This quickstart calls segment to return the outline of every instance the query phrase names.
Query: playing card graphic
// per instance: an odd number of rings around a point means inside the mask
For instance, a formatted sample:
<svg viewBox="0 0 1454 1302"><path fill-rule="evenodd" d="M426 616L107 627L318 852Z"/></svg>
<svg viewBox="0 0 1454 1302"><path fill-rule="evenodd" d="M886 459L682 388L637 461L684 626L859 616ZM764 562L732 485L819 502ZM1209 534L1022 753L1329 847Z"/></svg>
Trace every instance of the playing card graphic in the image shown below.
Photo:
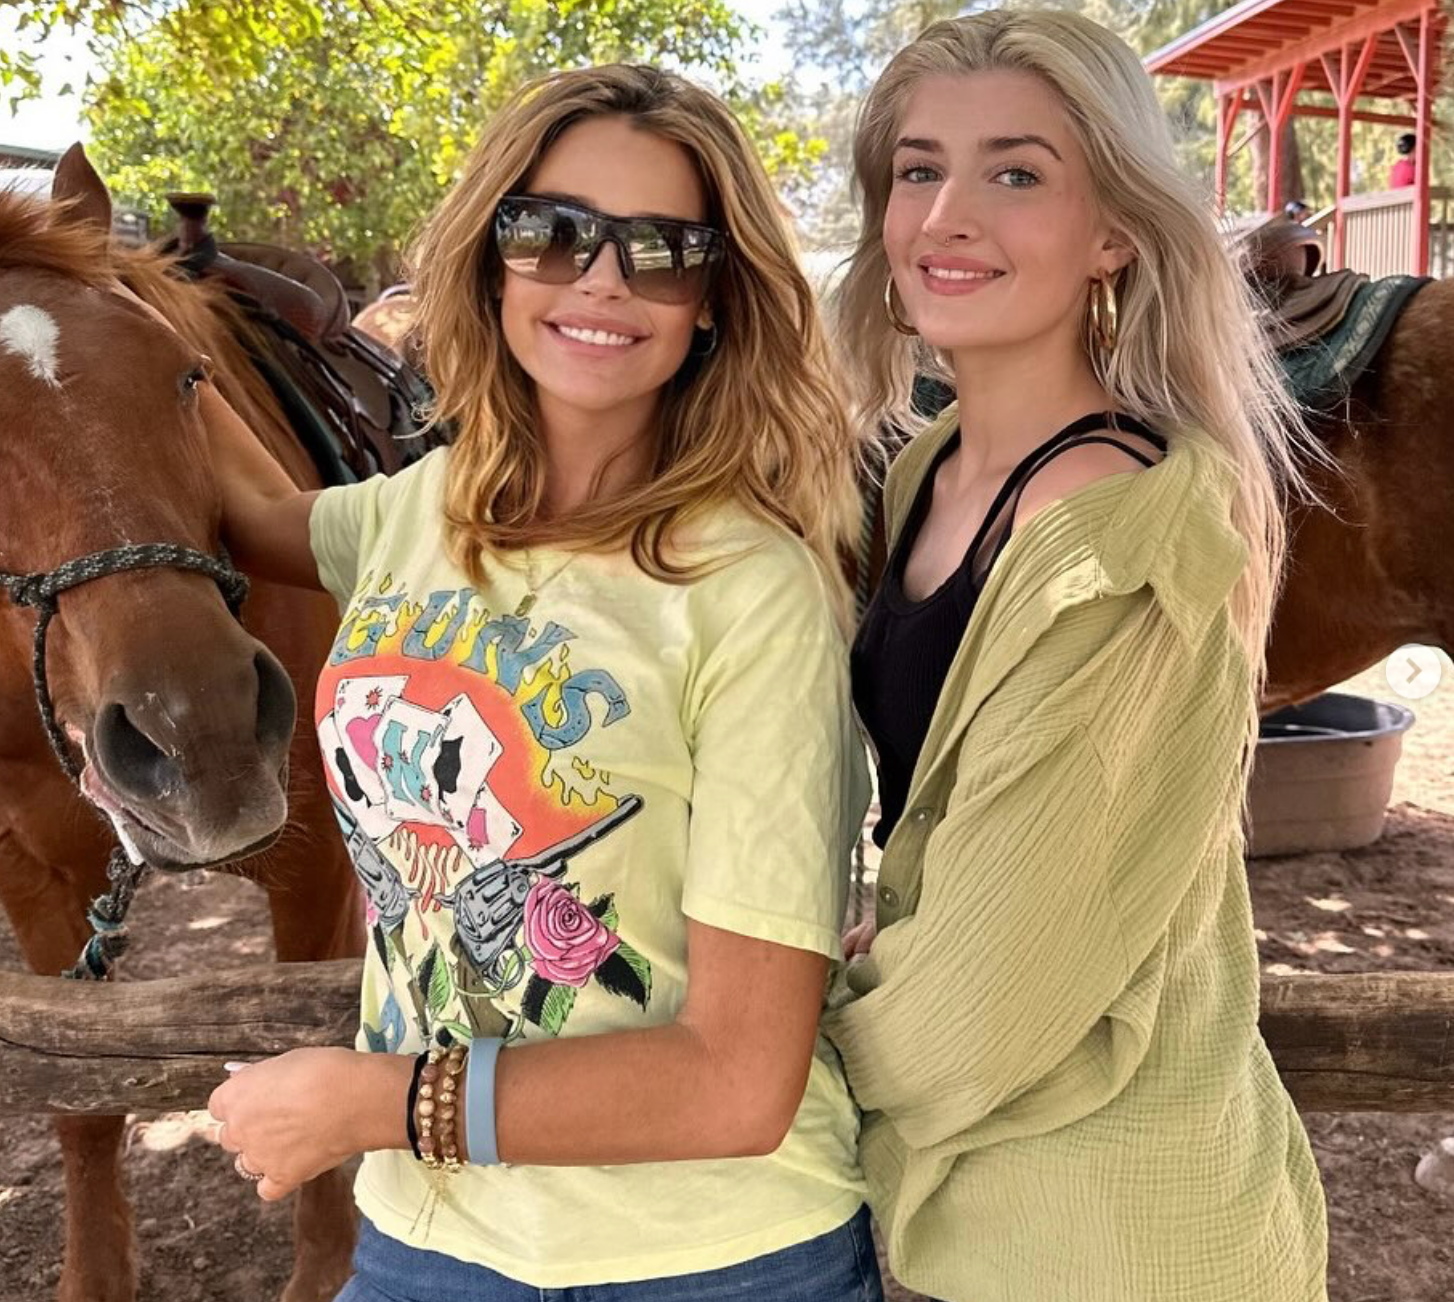
<svg viewBox="0 0 1454 1302"><path fill-rule="evenodd" d="M346 768L351 771L351 786L340 773L340 784L353 803L355 789L372 805L382 805L386 797L385 782L378 776L380 729L384 707L389 700L403 691L409 679L404 675L346 677L338 683L333 695L334 724L347 764L342 766L330 760L335 769Z"/></svg>
<svg viewBox="0 0 1454 1302"><path fill-rule="evenodd" d="M357 825L373 841L382 841L404 822L446 828L474 866L504 855L521 835L521 826L490 789L487 778L503 747L466 693L459 693L439 712L404 699L408 677L380 675L341 680L333 696L334 709L320 721L317 735L335 790L346 800Z"/></svg>
<svg viewBox="0 0 1454 1302"><path fill-rule="evenodd" d="M522 834L521 826L501 803L487 784L483 784L477 792L462 827L452 829L461 848L475 867L505 856Z"/></svg>
<svg viewBox="0 0 1454 1302"><path fill-rule="evenodd" d="M444 707L443 714L447 721L434 767L435 785L439 795L440 808L455 827L464 827L473 806L475 793L483 786L502 749L500 742L486 724L467 694L460 693Z"/></svg>
<svg viewBox="0 0 1454 1302"><path fill-rule="evenodd" d="M370 969L393 990L366 1031L370 1048L398 1051L401 1021L427 1039L434 1027L448 1026L458 1034L560 1035L577 1005L612 996L647 1011L652 993L652 957L632 943L632 895L619 889L632 848L595 848L645 808L642 795L618 791L593 749L575 749L595 727L610 727L631 714L625 691L606 669L572 663L566 651L576 634L553 622L530 648L525 622L494 618L473 593L446 591L411 598L390 578L378 590L397 604L398 624L361 653L333 659L321 675L316 700L319 739L341 826L366 900L365 915L374 944ZM427 638L453 601L471 612L459 633ZM593 696L606 701L605 713L591 708Z"/></svg>
<svg viewBox="0 0 1454 1302"><path fill-rule="evenodd" d="M365 769L360 762L354 760L344 742L334 714L330 713L318 723L317 734L322 755L336 795L344 800L353 819L366 836L376 841L384 838L393 830L395 823L384 807L380 786L378 802L370 802L358 774L364 774L371 786L378 786L378 780L371 769Z"/></svg>
<svg viewBox="0 0 1454 1302"><path fill-rule="evenodd" d="M521 826L498 799L488 783L488 775L503 751L500 743L466 694L457 695L443 710L447 723L432 767L439 803L457 843L475 866L506 855L521 834Z"/></svg>
<svg viewBox="0 0 1454 1302"><path fill-rule="evenodd" d="M450 822L440 806L434 773L448 720L442 713L416 705L395 695L385 705L377 733L378 751L375 772L384 788L384 807L393 820L444 827Z"/></svg>

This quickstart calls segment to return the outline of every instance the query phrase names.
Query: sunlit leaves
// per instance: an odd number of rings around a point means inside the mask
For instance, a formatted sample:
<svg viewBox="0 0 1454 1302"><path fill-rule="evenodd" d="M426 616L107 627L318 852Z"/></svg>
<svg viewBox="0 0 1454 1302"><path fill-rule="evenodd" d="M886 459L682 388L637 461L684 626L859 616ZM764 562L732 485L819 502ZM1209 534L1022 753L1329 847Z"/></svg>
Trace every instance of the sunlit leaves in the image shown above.
<svg viewBox="0 0 1454 1302"><path fill-rule="evenodd" d="M779 116L771 92L742 84L737 71L751 31L725 0L242 0L65 0L15 5L40 31L58 22L87 24L102 70L84 97L94 157L122 200L148 211L163 229L170 223L163 196L168 189L202 189L218 194L218 231L269 239L350 261L361 280L389 279L399 248L455 175L485 120L522 81L553 69L626 58L675 68L717 87L739 109L769 167L788 177L809 172L823 147ZM0 55L0 74L27 94L33 82L33 62L23 53Z"/></svg>

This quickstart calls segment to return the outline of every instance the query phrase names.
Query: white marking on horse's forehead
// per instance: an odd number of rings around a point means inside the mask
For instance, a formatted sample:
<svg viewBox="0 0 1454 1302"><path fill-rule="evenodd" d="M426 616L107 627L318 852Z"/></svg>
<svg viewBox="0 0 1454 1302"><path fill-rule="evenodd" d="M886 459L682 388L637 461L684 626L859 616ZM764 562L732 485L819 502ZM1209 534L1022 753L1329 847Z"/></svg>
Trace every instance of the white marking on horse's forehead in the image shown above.
<svg viewBox="0 0 1454 1302"><path fill-rule="evenodd" d="M21 358L33 376L53 387L60 387L58 368L58 352L59 328L54 318L41 308L26 303L11 308L0 316L0 348Z"/></svg>

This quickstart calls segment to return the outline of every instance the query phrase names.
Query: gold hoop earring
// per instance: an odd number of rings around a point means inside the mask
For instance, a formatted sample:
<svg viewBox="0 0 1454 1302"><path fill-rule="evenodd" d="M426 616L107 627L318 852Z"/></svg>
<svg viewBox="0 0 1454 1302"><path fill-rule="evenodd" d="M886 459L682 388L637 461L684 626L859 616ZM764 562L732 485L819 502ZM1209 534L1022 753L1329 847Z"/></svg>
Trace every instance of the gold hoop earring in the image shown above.
<svg viewBox="0 0 1454 1302"><path fill-rule="evenodd" d="M1088 320L1091 346L1109 354L1116 346L1118 331L1118 304L1114 286L1109 276L1102 274L1091 281L1089 296Z"/></svg>
<svg viewBox="0 0 1454 1302"><path fill-rule="evenodd" d="M884 295L884 303L885 311L892 326L899 333L906 336L916 336L920 333L900 316L894 305L894 296L895 284L891 274L886 283Z"/></svg>

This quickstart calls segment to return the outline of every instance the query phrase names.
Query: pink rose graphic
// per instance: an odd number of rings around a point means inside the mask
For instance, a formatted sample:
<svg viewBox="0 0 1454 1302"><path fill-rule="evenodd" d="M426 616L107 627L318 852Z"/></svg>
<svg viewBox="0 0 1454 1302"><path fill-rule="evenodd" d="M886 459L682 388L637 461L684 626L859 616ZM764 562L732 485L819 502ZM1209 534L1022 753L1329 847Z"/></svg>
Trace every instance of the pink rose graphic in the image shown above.
<svg viewBox="0 0 1454 1302"><path fill-rule="evenodd" d="M546 981L578 988L584 987L596 969L612 955L620 945L620 938L584 906L569 888L541 878L532 885L524 905L524 936L537 974Z"/></svg>

